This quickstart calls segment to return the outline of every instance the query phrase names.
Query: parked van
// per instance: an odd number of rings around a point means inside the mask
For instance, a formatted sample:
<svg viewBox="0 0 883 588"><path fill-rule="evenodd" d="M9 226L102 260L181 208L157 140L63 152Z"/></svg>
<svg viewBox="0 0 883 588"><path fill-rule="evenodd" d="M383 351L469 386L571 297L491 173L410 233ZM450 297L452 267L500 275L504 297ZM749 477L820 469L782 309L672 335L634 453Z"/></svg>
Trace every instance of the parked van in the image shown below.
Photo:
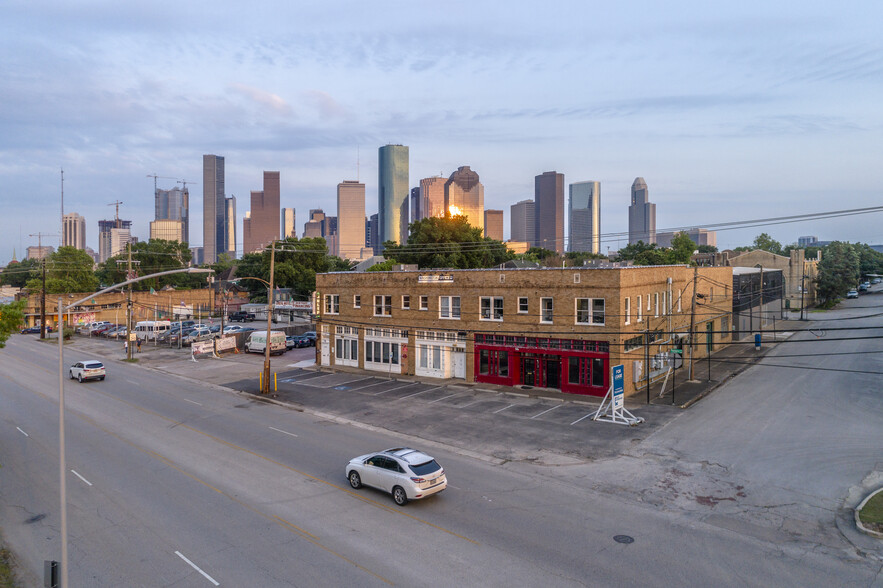
<svg viewBox="0 0 883 588"><path fill-rule="evenodd" d="M141 321L136 324L135 333L138 339L142 340L153 340L171 329L171 322L166 320L164 321Z"/></svg>
<svg viewBox="0 0 883 588"><path fill-rule="evenodd" d="M245 344L245 352L265 353L267 337L267 331L255 331L250 333L249 337ZM281 354L287 351L285 332L280 331L271 331L270 340L270 354Z"/></svg>

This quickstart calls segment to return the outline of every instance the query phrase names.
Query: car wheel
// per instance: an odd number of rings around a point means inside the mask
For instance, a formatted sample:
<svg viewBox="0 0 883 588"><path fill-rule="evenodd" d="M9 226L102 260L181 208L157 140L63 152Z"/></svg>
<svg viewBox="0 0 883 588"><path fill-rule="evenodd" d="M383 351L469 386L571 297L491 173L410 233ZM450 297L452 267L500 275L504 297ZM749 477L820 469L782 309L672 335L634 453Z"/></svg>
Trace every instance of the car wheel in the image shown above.
<svg viewBox="0 0 883 588"><path fill-rule="evenodd" d="M80 373L77 377L79 383L82 383L83 381L82 373L81 375Z"/></svg>
<svg viewBox="0 0 883 588"><path fill-rule="evenodd" d="M105 377L106 376L101 376L100 379L100 381L104 381Z"/></svg>
<svg viewBox="0 0 883 588"><path fill-rule="evenodd" d="M358 489L362 487L360 476L357 471L350 471L348 478L350 484L353 489Z"/></svg>
<svg viewBox="0 0 883 588"><path fill-rule="evenodd" d="M74 376L72 370L69 371L70 377L70 379L74 379Z"/></svg>
<svg viewBox="0 0 883 588"><path fill-rule="evenodd" d="M403 488L399 486L395 486L392 491L392 496L397 505L403 506L408 503L408 498Z"/></svg>

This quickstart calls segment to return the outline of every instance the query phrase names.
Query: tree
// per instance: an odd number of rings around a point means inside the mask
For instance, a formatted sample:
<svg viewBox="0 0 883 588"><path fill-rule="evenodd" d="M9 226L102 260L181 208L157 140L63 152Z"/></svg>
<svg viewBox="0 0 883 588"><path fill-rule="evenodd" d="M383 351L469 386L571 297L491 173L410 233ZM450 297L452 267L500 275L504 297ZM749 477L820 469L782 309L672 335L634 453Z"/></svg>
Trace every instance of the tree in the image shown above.
<svg viewBox="0 0 883 588"><path fill-rule="evenodd" d="M10 263L0 274L0 285L5 285L20 288L26 287L28 280L36 276L41 264L40 260L36 259L25 259L20 262Z"/></svg>
<svg viewBox="0 0 883 588"><path fill-rule="evenodd" d="M861 276L866 276L870 274L878 274L883 273L883 254L873 249L868 244L858 243L854 245L859 257L859 268Z"/></svg>
<svg viewBox="0 0 883 588"><path fill-rule="evenodd" d="M393 259L385 259L385 261L376 264L368 268L366 271L370 272L383 271L391 271L395 265L399 265L397 261Z"/></svg>
<svg viewBox="0 0 883 588"><path fill-rule="evenodd" d="M770 252L779 255L783 255L783 251L781 243L775 240L768 234L764 232L756 237L753 242L753 248Z"/></svg>
<svg viewBox="0 0 883 588"><path fill-rule="evenodd" d="M138 242L131 245L133 265L133 269L137 275L145 275L166 271L187 268L192 256L188 244L160 239L153 239L145 242ZM202 288L206 284L204 275L175 274L141 281L132 285L133 290L145 291L151 289L158 290L166 286L172 286L178 288ZM96 272L101 284L107 286L125 281L128 261L128 250L107 260Z"/></svg>
<svg viewBox="0 0 883 588"><path fill-rule="evenodd" d="M416 221L409 226L410 233L407 244L399 245L390 241L384 243L384 256L392 257L402 264L416 264L421 268L448 268L467 269L491 267L503 263L512 258L512 254L502 242L483 237L481 229L469 225L465 216L453 216L447 215L443 217L431 217Z"/></svg>
<svg viewBox="0 0 883 588"><path fill-rule="evenodd" d="M845 295L849 289L853 288L858 283L860 276L860 257L855 247L848 243L834 241L824 248L822 259L819 263L816 281L818 295L824 299L826 305L830 305L838 298Z"/></svg>
<svg viewBox="0 0 883 588"><path fill-rule="evenodd" d="M623 260L634 260L641 252L652 250L657 248L656 243L646 243L641 240L633 244L629 244L622 248L618 252L618 257Z"/></svg>
<svg viewBox="0 0 883 588"><path fill-rule="evenodd" d="M698 249L699 253L716 253L720 250L715 246L709 245L698 245L697 249Z"/></svg>
<svg viewBox="0 0 883 588"><path fill-rule="evenodd" d="M81 292L92 292L98 289L99 282L93 271L94 260L85 251L69 246L62 246L56 251L48 255L46 259L46 272L45 293L50 294ZM40 290L42 286L42 277L34 277L28 281L27 288L31 290Z"/></svg>
<svg viewBox="0 0 883 588"><path fill-rule="evenodd" d="M299 239L291 237L275 243L274 286L278 288L289 288L296 299L308 300L316 285L315 277L317 273L348 270L350 263L328 255L326 240L320 237ZM245 254L236 264L235 274L237 278L255 277L270 282L271 251L269 248L260 253ZM249 290L251 301L267 302L267 286L258 280L243 280L240 284Z"/></svg>
<svg viewBox="0 0 883 588"><path fill-rule="evenodd" d="M669 256L669 263L674 264L690 264L692 256L696 250L697 246L685 232L680 232L672 238L671 246Z"/></svg>
<svg viewBox="0 0 883 588"><path fill-rule="evenodd" d="M22 325L26 300L20 300L7 304L0 305L0 348L4 348L6 341L11 334L17 332Z"/></svg>

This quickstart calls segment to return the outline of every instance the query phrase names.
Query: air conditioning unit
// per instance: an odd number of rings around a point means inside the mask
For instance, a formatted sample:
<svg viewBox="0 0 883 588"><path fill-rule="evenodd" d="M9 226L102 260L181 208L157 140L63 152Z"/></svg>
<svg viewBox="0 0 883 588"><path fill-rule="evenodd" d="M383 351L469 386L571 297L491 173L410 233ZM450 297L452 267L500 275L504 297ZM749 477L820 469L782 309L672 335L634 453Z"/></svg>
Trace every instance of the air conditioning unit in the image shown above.
<svg viewBox="0 0 883 588"><path fill-rule="evenodd" d="M633 375L633 382L636 383L642 380L643 364L644 362L640 360L633 360L633 367L632 371Z"/></svg>

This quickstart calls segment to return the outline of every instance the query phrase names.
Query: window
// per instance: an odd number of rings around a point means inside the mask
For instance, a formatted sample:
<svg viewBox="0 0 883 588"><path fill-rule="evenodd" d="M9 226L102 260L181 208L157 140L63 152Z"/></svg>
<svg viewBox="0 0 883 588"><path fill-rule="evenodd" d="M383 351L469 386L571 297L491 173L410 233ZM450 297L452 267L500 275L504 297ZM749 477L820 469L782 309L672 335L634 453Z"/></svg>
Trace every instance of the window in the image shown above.
<svg viewBox="0 0 883 588"><path fill-rule="evenodd" d="M631 321L630 322L631 305L631 301L628 296L624 301L624 324L628 325Z"/></svg>
<svg viewBox="0 0 883 588"><path fill-rule="evenodd" d="M647 300L647 306L646 308L648 315L652 308L651 307L651 297L648 293Z"/></svg>
<svg viewBox="0 0 883 588"><path fill-rule="evenodd" d="M339 314L339 295L325 295L325 314Z"/></svg>
<svg viewBox="0 0 883 588"><path fill-rule="evenodd" d="M659 293L657 292L658 293L654 293L654 316L657 317L659 316Z"/></svg>
<svg viewBox="0 0 883 588"><path fill-rule="evenodd" d="M371 363L377 363L399 365L399 343L395 343L376 341L365 341L365 361Z"/></svg>
<svg viewBox="0 0 883 588"><path fill-rule="evenodd" d="M640 296L637 296L637 302L636 306L637 312L637 322L642 322L643 319L642 316L643 309L642 304L642 296L638 295Z"/></svg>
<svg viewBox="0 0 883 588"><path fill-rule="evenodd" d="M358 357L358 341L354 339L342 338L336 338L336 360L346 360L357 361Z"/></svg>
<svg viewBox="0 0 883 588"><path fill-rule="evenodd" d="M553 298L541 298L541 310L540 323L553 323Z"/></svg>
<svg viewBox="0 0 883 588"><path fill-rule="evenodd" d="M359 295L354 295L353 300L353 307L356 308L361 308L361 296Z"/></svg>
<svg viewBox="0 0 883 588"><path fill-rule="evenodd" d="M677 310L678 312L682 312L682 292L678 292L677 305Z"/></svg>
<svg viewBox="0 0 883 588"><path fill-rule="evenodd" d="M486 320L503 321L503 297L480 297L480 320Z"/></svg>
<svg viewBox="0 0 883 588"><path fill-rule="evenodd" d="M641 347L644 341L644 335L641 335L625 340L623 344L624 352L628 352Z"/></svg>
<svg viewBox="0 0 883 588"><path fill-rule="evenodd" d="M525 314L529 312L528 299L527 297L518 297L518 313Z"/></svg>
<svg viewBox="0 0 883 588"><path fill-rule="evenodd" d="M460 296L441 296L439 299L439 317L445 319L460 319Z"/></svg>
<svg viewBox="0 0 883 588"><path fill-rule="evenodd" d="M402 309L406 310L410 309L410 295L403 295L402 298Z"/></svg>
<svg viewBox="0 0 883 588"><path fill-rule="evenodd" d="M391 316L392 296L378 295L374 295L374 316Z"/></svg>
<svg viewBox="0 0 883 588"><path fill-rule="evenodd" d="M581 324L603 325L605 322L605 299L576 298L575 300L576 306L576 323Z"/></svg>
<svg viewBox="0 0 883 588"><path fill-rule="evenodd" d="M426 295L421 295L419 301L420 306L419 307L420 310L428 310L428 296Z"/></svg>

